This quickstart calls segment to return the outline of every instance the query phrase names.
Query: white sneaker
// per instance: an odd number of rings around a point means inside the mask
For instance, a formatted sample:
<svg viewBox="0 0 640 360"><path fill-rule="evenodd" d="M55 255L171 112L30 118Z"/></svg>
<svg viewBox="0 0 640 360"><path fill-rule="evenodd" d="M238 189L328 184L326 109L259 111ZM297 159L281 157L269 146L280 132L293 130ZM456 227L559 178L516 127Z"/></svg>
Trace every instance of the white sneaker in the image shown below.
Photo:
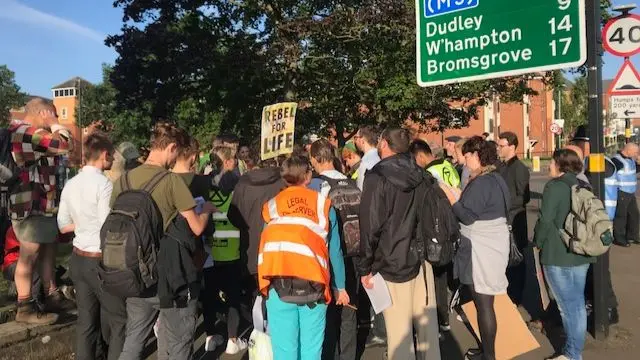
<svg viewBox="0 0 640 360"><path fill-rule="evenodd" d="M224 343L224 337L220 335L216 334L217 335L207 336L205 343L205 351L209 352L210 351L215 351L216 348Z"/></svg>
<svg viewBox="0 0 640 360"><path fill-rule="evenodd" d="M551 360L570 360L569 358L564 355L559 355L559 356L552 358L548 359Z"/></svg>
<svg viewBox="0 0 640 360"><path fill-rule="evenodd" d="M247 342L244 339L238 338L235 341L230 339L228 340L227 345L225 352L226 354L233 355L237 354L242 351L246 350L248 346Z"/></svg>

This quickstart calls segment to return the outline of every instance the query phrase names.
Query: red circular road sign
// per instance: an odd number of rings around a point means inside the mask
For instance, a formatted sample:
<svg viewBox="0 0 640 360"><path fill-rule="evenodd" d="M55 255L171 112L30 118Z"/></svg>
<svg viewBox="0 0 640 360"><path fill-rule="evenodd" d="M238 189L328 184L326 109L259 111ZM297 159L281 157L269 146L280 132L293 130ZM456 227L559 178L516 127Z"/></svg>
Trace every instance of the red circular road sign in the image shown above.
<svg viewBox="0 0 640 360"><path fill-rule="evenodd" d="M550 131L554 134L558 135L562 133L562 129L558 124L554 123L550 125Z"/></svg>
<svg viewBox="0 0 640 360"><path fill-rule="evenodd" d="M640 53L640 16L635 14L628 14L609 20L602 30L602 39L604 48L611 54L622 57L628 57Z"/></svg>

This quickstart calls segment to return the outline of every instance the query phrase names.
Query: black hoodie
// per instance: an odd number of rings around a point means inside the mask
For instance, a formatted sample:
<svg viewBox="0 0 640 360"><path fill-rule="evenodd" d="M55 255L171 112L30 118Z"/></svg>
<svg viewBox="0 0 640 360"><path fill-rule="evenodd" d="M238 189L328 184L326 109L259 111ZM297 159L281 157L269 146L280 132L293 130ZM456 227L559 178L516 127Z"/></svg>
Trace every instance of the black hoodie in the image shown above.
<svg viewBox="0 0 640 360"><path fill-rule="evenodd" d="M361 258L358 265L358 270L361 275L380 273L385 280L398 283L412 280L418 275L421 261L417 248L416 229L416 207L414 201L415 189L423 182L425 171L418 166L410 155L405 153L392 156L382 160L366 173L360 209Z"/></svg>
<svg viewBox="0 0 640 360"><path fill-rule="evenodd" d="M268 168L254 169L241 176L235 188L231 204L227 215L230 222L240 230L241 240L241 256L246 258L242 259L247 265L250 274L257 274L257 259L261 233L264 223L262 216L262 207L269 200L277 195L286 185L281 176L279 167L277 168Z"/></svg>

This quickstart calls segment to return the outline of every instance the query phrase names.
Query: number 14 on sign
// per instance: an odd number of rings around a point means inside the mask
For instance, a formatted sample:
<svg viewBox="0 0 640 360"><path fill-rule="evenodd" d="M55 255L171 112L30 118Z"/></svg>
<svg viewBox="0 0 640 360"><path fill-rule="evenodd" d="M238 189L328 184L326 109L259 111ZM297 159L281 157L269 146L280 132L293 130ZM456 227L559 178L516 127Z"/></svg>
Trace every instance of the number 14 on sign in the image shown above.
<svg viewBox="0 0 640 360"><path fill-rule="evenodd" d="M568 32L572 30L571 17L569 14L565 14L558 23L557 17L552 17L548 22L550 26L550 31L552 35L560 34L563 32ZM563 56L567 54L570 48L572 41L572 37L567 37L565 38L555 39L550 42L549 45L551 49L551 55L555 57L558 55L558 45L560 45L562 51L561 53ZM557 0L558 5L558 9L563 11L568 9L570 7L572 0Z"/></svg>

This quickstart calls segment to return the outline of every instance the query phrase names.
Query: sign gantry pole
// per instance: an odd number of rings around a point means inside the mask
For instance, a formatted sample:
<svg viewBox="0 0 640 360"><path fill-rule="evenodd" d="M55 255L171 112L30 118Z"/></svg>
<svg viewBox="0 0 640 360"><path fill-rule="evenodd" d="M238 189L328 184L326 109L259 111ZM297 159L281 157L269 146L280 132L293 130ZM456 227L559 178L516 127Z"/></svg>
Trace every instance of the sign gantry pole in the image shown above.
<svg viewBox="0 0 640 360"><path fill-rule="evenodd" d="M586 8L587 20L587 58L588 80L588 126L590 143L589 168L594 195L603 200L604 194L605 160L604 156L602 114L602 88L601 33L600 26L601 20L600 0L587 0ZM604 288L606 272L608 265L609 257L608 252L598 258L593 267L593 301L594 337L599 340L605 339L609 334L608 309L605 299L605 293Z"/></svg>

